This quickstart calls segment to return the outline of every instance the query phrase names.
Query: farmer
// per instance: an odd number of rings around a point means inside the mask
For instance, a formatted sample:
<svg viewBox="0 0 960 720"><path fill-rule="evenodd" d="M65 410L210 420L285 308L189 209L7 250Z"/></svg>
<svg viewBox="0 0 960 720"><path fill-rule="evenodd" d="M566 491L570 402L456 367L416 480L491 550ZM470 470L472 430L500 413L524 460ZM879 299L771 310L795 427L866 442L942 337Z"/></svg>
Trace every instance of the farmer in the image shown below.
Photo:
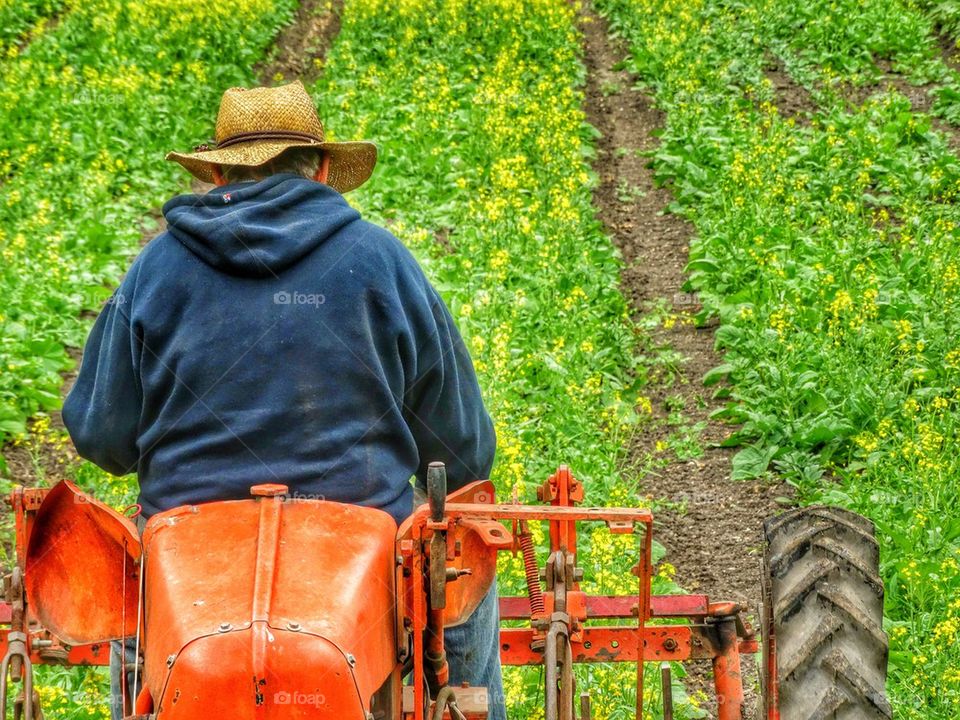
<svg viewBox="0 0 960 720"><path fill-rule="evenodd" d="M275 88L230 89L223 95L216 123L216 147L166 156L216 188L204 194L176 196L162 208L168 228L145 247L98 318L88 340L78 378L65 403L62 416L79 453L114 475L137 472L143 517L185 504L249 497L251 485L282 482L296 495L381 508L401 523L414 509L413 477L422 489L429 461L445 462L450 490L489 475L496 441L467 349L444 302L407 249L389 231L363 220L341 195L368 180L376 162L376 146L365 142L327 142L310 96L299 82ZM504 720L495 586L468 621L446 633L451 685L463 682L490 688L490 718ZM116 662L113 713L118 718L119 666Z"/></svg>

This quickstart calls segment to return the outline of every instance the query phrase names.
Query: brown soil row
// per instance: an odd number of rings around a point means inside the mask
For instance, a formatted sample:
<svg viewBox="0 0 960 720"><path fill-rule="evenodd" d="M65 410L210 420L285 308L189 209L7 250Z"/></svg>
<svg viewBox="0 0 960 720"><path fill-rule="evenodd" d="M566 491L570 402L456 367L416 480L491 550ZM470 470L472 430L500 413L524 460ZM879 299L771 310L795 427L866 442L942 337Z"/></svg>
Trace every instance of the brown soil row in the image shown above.
<svg viewBox="0 0 960 720"><path fill-rule="evenodd" d="M773 55L768 55L766 59L768 66L764 71L767 78L772 84L775 96L775 103L781 116L787 119L793 119L798 125L809 125L809 116L817 110L817 105L809 91L794 80L785 69L781 60Z"/></svg>
<svg viewBox="0 0 960 720"><path fill-rule="evenodd" d="M898 92L908 100L914 113L930 114L936 97L937 83L918 85L912 84L901 74L894 70L893 64L889 59L877 58L874 63L881 74L877 82L858 86L847 84L840 86L839 93L850 109L857 109L871 96L883 90L892 90ZM809 90L797 83L786 70L780 58L768 53L764 73L774 89L776 107L784 118L793 119L798 125L808 125L810 116L819 109ZM960 48L940 31L937 40L943 63L953 71L960 71ZM948 144L954 152L960 151L960 129L940 118L931 115L932 126L947 138Z"/></svg>
<svg viewBox="0 0 960 720"><path fill-rule="evenodd" d="M762 520L779 509L775 499L784 490L763 482L734 482L730 480L730 451L710 446L727 436L729 428L708 419L716 405L701 383L702 375L722 362L714 350L713 329L695 327L691 318L700 308L697 298L683 291L689 244L695 229L686 221L665 211L672 199L669 189L656 186L648 160L640 154L657 146L655 133L663 124L663 117L648 96L634 88L634 80L626 71L613 69L626 53L609 38L604 21L588 9L582 16L587 69L586 104L587 120L601 132L595 169L601 180L594 196L598 214L625 259L621 284L639 316L665 304L673 319L652 330L650 341L655 349L671 348L683 357L676 372L655 372L647 389L654 411L653 430L638 437L630 450L640 467L650 456L666 460L666 464L640 479L639 491L666 505L657 515L654 535L667 549L667 560L677 568L677 581L688 591L708 594L711 598L741 601L755 608L759 598L759 572ZM662 445L671 431L664 421L680 400L689 424L704 423L702 458L685 461L664 459ZM756 669L746 661L744 682L748 693L748 712L754 711ZM708 667L697 663L691 675L694 688L710 683Z"/></svg>

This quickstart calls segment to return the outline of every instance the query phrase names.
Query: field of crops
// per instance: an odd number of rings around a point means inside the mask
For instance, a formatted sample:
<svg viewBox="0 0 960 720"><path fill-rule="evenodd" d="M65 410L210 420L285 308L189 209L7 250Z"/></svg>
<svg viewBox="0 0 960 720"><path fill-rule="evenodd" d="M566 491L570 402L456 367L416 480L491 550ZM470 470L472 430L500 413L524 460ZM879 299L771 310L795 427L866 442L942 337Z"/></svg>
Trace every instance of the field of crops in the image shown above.
<svg viewBox="0 0 960 720"><path fill-rule="evenodd" d="M499 439L494 479L500 493L532 500L535 486L561 462L586 482L590 504L669 503L642 470L710 452L694 427L657 443L656 459L634 451L636 436L658 427L651 389L679 381L660 367L670 348L651 347L649 328L678 321L660 308L632 307L622 286L621 252L596 217L595 131L585 122L582 22L607 18L639 87L609 91L646 93L664 115L652 167L693 229L687 275L702 307L695 321L720 324L714 336L724 360L702 380L723 402L710 421L728 423L731 483L787 481L801 503L827 502L856 510L876 522L886 594L885 627L891 640L889 693L896 717L947 720L960 714L960 468L957 430L960 407L960 209L960 130L960 78L951 50L960 34L960 4L869 0L596 0L594 10L559 0L350 0L312 5L316 15L338 11L343 23L310 90L333 140L374 139L382 157L372 181L347 198L369 219L385 225L412 250L448 303L473 356ZM238 0L227 12L214 0L0 0L0 330L0 432L3 490L25 478L13 458L27 456L31 483L69 477L120 507L135 495L135 478L118 479L77 460L56 420L64 380L97 312L156 223L156 208L188 185L184 173L161 156L207 139L220 95L227 87L293 79L257 76L279 30L294 19L296 0ZM51 718L107 717L102 673L57 669L43 674L41 692ZM586 537L589 590L632 592L630 537L610 543ZM632 717L631 671L596 667L580 676L593 695L595 719ZM542 713L542 678L534 671L509 671L504 679L511 719ZM501 590L522 595L523 571L518 559L503 556ZM708 714L677 679L675 695L681 719ZM662 562L654 585L657 592L676 590L672 565ZM639 193L624 187L624 203Z"/></svg>
<svg viewBox="0 0 960 720"><path fill-rule="evenodd" d="M654 161L659 177L674 184L677 211L686 214L698 229L689 264L691 284L722 322L716 338L727 360L708 381L729 375L734 389L723 417L739 425L733 441L745 444L733 461L733 479L774 471L794 483L803 502L827 502L851 507L873 519L879 528L891 650L891 697L899 717L951 718L960 706L960 656L956 640L960 619L960 491L956 424L960 389L958 237L960 174L952 131L912 105L908 96L931 96L933 116L956 118L957 73L942 59L933 21L913 4L860 2L640 2L603 1L600 6L631 45L629 65L666 113L666 130ZM768 75L778 65L787 69L807 107L797 118L779 110L780 95ZM910 89L906 82L933 85Z"/></svg>

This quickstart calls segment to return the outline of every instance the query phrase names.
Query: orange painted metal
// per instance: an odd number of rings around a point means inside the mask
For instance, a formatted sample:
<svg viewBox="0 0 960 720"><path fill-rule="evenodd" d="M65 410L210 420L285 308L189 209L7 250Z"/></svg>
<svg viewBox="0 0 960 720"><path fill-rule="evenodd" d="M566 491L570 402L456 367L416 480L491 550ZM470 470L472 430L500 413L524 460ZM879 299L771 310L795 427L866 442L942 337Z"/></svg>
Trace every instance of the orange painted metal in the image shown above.
<svg viewBox="0 0 960 720"><path fill-rule="evenodd" d="M282 485L255 486L252 499L178 508L151 518L144 535L146 633L143 687L137 698L137 713L161 720L198 720L223 716L238 720L280 720L328 716L346 720L365 720L376 692L377 712L388 720L424 720L424 654L430 611L424 573L432 536L446 531L447 608L433 612L434 626L455 624L473 612L494 579L498 551L517 549L516 537L503 523L549 522L552 547L575 551L577 522L604 522L612 533L637 533L637 595L618 597L587 597L573 579L562 595L544 594L548 613L556 597L562 600L574 662L635 662L641 688L644 662L713 659L721 720L741 719L740 653L757 651L757 642L733 603L710 603L705 596L652 596L652 513L639 508L576 508L584 488L563 466L541 487L540 495L552 506L496 505L490 482L475 483L449 496L442 521L432 522L424 505L398 531L390 516L377 510L289 497ZM122 580L122 568L137 562L131 522L68 486L56 491L15 491L12 498L16 515L18 547L37 564L47 554L61 553L62 575L101 573L95 600L57 602L53 575L26 576L35 585L32 606L61 613L58 629L71 637L92 630L91 617L105 617L96 606L121 607L120 617L136 618L136 605L125 591L136 589L136 581ZM542 628L501 628L501 658L506 665L535 665L544 663ZM106 662L106 645L76 645L64 650L68 664ZM73 533L114 549L107 563L76 556ZM501 598L502 619L529 618L529 598ZM414 681L401 702L400 666L412 658ZM691 625L649 625L651 618L689 618ZM134 551L121 562L121 581L116 583L116 547ZM633 619L632 625L596 625L599 618ZM29 630L32 638L48 638L45 621ZM482 720L483 708L471 706L470 720ZM57 550L51 539L67 537L68 548ZM0 625L13 616L0 604ZM52 662L35 651L36 662ZM0 629L0 650L7 634Z"/></svg>
<svg viewBox="0 0 960 720"><path fill-rule="evenodd" d="M137 617L140 547L136 528L130 520L85 493L70 481L63 481L49 490L35 514L25 555L24 576L28 605L42 625L62 640L71 644L97 643L135 633Z"/></svg>
<svg viewBox="0 0 960 720"><path fill-rule="evenodd" d="M427 594L424 581L424 574L426 570L423 525L419 523L412 525L410 545L411 549L409 583L410 604L407 609L408 619L412 637L413 654L414 720L425 720L424 713L425 699L424 636L427 625ZM421 508L414 516L429 517L429 509Z"/></svg>
<svg viewBox="0 0 960 720"><path fill-rule="evenodd" d="M690 658L691 630L687 626L648 627L642 635L635 626L587 627L582 630L582 641L572 644L574 663L623 662L637 662L642 645L644 658L648 661L663 660L684 660ZM543 663L543 652L531 647L536 631L526 628L501 628L501 663L513 666L538 665ZM675 646L667 640L673 640Z"/></svg>
<svg viewBox="0 0 960 720"><path fill-rule="evenodd" d="M749 639L742 639L738 641L738 650L741 655L746 654L757 654L760 650L760 645L757 639L753 638Z"/></svg>
<svg viewBox="0 0 960 720"><path fill-rule="evenodd" d="M720 620L717 624L719 640L719 652L713 659L714 682L717 695L717 720L742 720L744 699L739 651L734 616L729 616Z"/></svg>
<svg viewBox="0 0 960 720"><path fill-rule="evenodd" d="M643 635L646 623L651 617L651 608L650 597L653 574L652 555L652 522L645 523L640 540L640 557L636 566L636 573L639 585L638 624L639 633ZM636 716L638 720L644 717L643 711L645 698L644 687L644 678L645 666L643 662L636 662Z"/></svg>
<svg viewBox="0 0 960 720"><path fill-rule="evenodd" d="M445 513L449 519L506 520L555 520L559 522L580 521L587 521L611 523L639 523L652 525L653 517L650 509L640 508L591 507L580 508L574 507L549 507L526 505L511 505L497 504L486 506L453 502L446 504ZM417 509L411 519L411 522L425 524L430 512L423 507Z"/></svg>
<svg viewBox="0 0 960 720"><path fill-rule="evenodd" d="M347 720L365 720L371 694L360 696L358 679L342 648L327 639L306 633L297 633L271 628L265 623L258 622L242 630L207 636L191 642L177 654L159 702L158 720L200 720L204 718L226 718L241 720L257 718L291 720L303 718L329 717ZM257 645L269 650L258 658Z"/></svg>
<svg viewBox="0 0 960 720"><path fill-rule="evenodd" d="M570 507L583 501L584 497L583 485L576 480L566 465L561 465L556 472L547 479L537 492L538 498L543 502L547 502L556 507ZM575 552L577 543L576 536L576 523L568 521L553 520L550 525L551 551L564 550Z"/></svg>
<svg viewBox="0 0 960 720"><path fill-rule="evenodd" d="M588 626L583 629L580 641L573 643L573 658L575 663L621 662L636 662L641 646L645 662L679 661L713 659L718 653L702 626L678 625L660 626L646 626L641 633L636 626ZM502 628L500 633L501 641L501 661L503 665L518 666L540 665L543 661L542 650L532 648L537 632L529 628ZM739 641L738 648L740 654L756 652L756 645L750 641Z"/></svg>
<svg viewBox="0 0 960 720"><path fill-rule="evenodd" d="M708 600L706 595L652 595L651 599L651 615L656 618L689 617L707 616L708 612ZM596 618L625 618L636 617L638 613L637 597L631 596L591 596L586 596L587 617L591 619ZM530 614L529 599L525 596L503 596L499 598L500 619L504 620L527 619Z"/></svg>
<svg viewBox="0 0 960 720"><path fill-rule="evenodd" d="M446 605L444 609L444 626L449 627L460 624L470 616L485 596L496 575L497 554L499 550L513 548L513 537L502 524L494 520L475 520L458 521L448 532L448 545L447 566L459 572L469 569L469 574L464 574L447 585ZM447 502L489 505L495 502L494 487L490 481L476 481L448 495ZM412 516L401 524L396 539L402 554L404 542L411 543L413 522ZM405 596L401 598L400 618L412 604L411 589L407 584ZM425 504L422 509L427 512Z"/></svg>
<svg viewBox="0 0 960 720"><path fill-rule="evenodd" d="M105 666L109 664L109 643L98 643L72 646L68 649L59 644L55 638L44 630L29 633L33 648L31 652L31 660L33 664L58 664L82 666ZM8 648L7 635L8 630L0 629L0 657L6 654ZM41 648L35 645L36 641L55 643L60 652L55 656L46 648Z"/></svg>
<svg viewBox="0 0 960 720"><path fill-rule="evenodd" d="M467 522L513 522L518 529L521 521L549 521L551 548L565 548L573 559L576 551L576 523L582 521L606 523L611 532L633 532L638 523L643 526L639 532L637 569L638 591L631 601L637 608L635 626L594 628L581 626L588 616L588 602L575 579L569 581L563 594L564 606L558 614L558 622L567 622L575 662L630 661L637 662L637 678L642 688L643 662L638 662L647 620L651 618L650 581L652 574L652 515L648 509L620 508L575 508L572 504L576 499L570 491L574 481L568 470L562 467L541 489L540 496L555 503L551 506L497 505L457 502L454 498L445 504L443 523L432 522L428 507L419 507L405 525L410 531L399 544L406 571L402 575L409 601L404 613L413 642L413 720L424 720L424 631L427 627L427 608L423 571L428 553L428 539L437 527L452 528ZM543 629L501 628L503 659L509 664L543 664ZM667 657L684 653L668 628L657 631L663 633L661 648ZM555 597L551 591L544 594L544 602L551 608ZM514 542L503 548L515 549ZM648 639L651 643L656 636L651 634ZM691 630L679 629L680 635ZM576 494L582 496L582 485Z"/></svg>
<svg viewBox="0 0 960 720"><path fill-rule="evenodd" d="M777 642L776 631L773 614L771 576L768 564L765 562L763 568L763 581L761 587L763 614L761 618L763 643L763 649L761 666L763 670L761 678L762 693L764 706L764 717L768 720L780 720L779 703L779 678L777 656Z"/></svg>
<svg viewBox="0 0 960 720"><path fill-rule="evenodd" d="M27 546L32 528L34 518L49 490L45 488L26 488L18 486L11 491L10 504L15 516L15 545L17 561L22 570L27 552Z"/></svg>
<svg viewBox="0 0 960 720"><path fill-rule="evenodd" d="M153 699L148 689L144 688L139 693L136 699L134 710L136 715L145 715L153 712Z"/></svg>
<svg viewBox="0 0 960 720"><path fill-rule="evenodd" d="M265 491L251 500L220 502L175 509L152 517L144 532L146 595L145 684L154 699L159 720L193 720L210 717L280 719L322 716L364 720L373 694L393 675L396 666L393 569L396 525L390 516L378 510L323 501L285 498Z"/></svg>

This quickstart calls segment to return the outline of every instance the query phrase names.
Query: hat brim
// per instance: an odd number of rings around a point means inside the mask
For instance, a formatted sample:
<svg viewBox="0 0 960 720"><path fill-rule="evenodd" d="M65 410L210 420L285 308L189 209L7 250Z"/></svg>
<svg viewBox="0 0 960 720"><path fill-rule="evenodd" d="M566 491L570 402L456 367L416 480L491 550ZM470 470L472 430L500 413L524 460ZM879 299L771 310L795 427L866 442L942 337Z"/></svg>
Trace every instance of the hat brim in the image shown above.
<svg viewBox="0 0 960 720"><path fill-rule="evenodd" d="M256 140L237 144L224 149L187 153L170 152L166 156L167 160L177 162L193 175L204 182L213 183L213 165L234 165L257 167L273 159L289 148L311 148L327 152L330 157L327 184L343 194L360 186L371 176L377 160L377 149L375 144L361 141L351 142L303 142Z"/></svg>

